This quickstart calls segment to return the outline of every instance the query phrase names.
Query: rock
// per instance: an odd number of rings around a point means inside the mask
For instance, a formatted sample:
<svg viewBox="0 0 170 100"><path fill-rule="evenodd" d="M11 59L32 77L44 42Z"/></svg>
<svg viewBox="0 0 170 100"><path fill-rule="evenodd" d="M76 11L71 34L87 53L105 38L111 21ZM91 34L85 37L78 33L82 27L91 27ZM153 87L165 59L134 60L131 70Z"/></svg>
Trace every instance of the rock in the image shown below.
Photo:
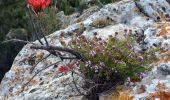
<svg viewBox="0 0 170 100"><path fill-rule="evenodd" d="M170 75L170 65L168 64L160 64L162 65L158 66L158 72L162 73L162 75Z"/></svg>
<svg viewBox="0 0 170 100"><path fill-rule="evenodd" d="M158 44L161 42L163 47L169 47L166 45L170 44L169 38L165 38L159 34L162 27L156 26L162 21L168 21L167 14L170 14L170 7L169 3L165 0L140 0L135 2L132 0L122 0L122 1L111 4L106 5L98 11L97 11L92 14L87 14L86 18L83 20L72 25L63 30L57 31L46 37L50 44L60 46L62 45L59 41L60 34L62 33L66 34L65 39L68 43L71 38L68 34L76 32L80 29L83 24L83 34L90 37L92 36L93 32L98 32L99 36L103 38L107 38L110 34L111 35L115 36L115 32L119 32L117 38L122 39L124 38L125 29L127 30L127 34L132 34L138 37L146 37L144 41L146 44L146 48L149 48ZM48 55L48 52L43 50L36 50L30 49L31 44L27 44L20 52L15 59L12 66L11 71L7 72L1 83L0 88L0 99L19 100L46 100L50 99L55 100L64 100L74 98L79 94L76 90L74 85L72 82L71 72L66 75L63 75L57 72L56 66L52 66L37 75L28 85L22 93L20 88L38 71L44 67L50 64L60 60L61 59L51 55L49 58L44 60L37 65L32 73L30 73L32 68L33 64L37 63L39 59L36 58L36 56L40 57L44 57ZM151 88L145 90L143 94L137 94L140 92L135 92L135 90L139 90L138 87L132 91L132 95L136 99L144 98L143 99L147 98L148 94L152 92L157 92L156 87L158 83L155 79L165 84L167 92L169 89L170 91L169 78L170 77L166 77L159 73L157 73L157 67L155 67L148 74L137 86L149 87ZM102 18L104 17L108 17L112 20L111 24L105 26L101 28L96 27L92 27L92 23L98 18ZM80 77L75 75L77 82L80 86L83 85L83 79ZM169 68L162 66L160 70L169 75ZM167 30L165 35L168 35L170 31ZM143 38L141 39L136 39L140 42ZM59 63L59 65L65 63L65 62ZM80 87L81 91L84 92L82 88ZM39 43L36 40L35 43ZM164 27L168 28L168 26ZM75 98L78 99L79 97Z"/></svg>
<svg viewBox="0 0 170 100"><path fill-rule="evenodd" d="M169 4L170 4L170 0L166 0Z"/></svg>
<svg viewBox="0 0 170 100"><path fill-rule="evenodd" d="M17 39L26 40L28 36L28 34L26 30L22 28L17 28L19 29L11 29L6 36L6 39Z"/></svg>

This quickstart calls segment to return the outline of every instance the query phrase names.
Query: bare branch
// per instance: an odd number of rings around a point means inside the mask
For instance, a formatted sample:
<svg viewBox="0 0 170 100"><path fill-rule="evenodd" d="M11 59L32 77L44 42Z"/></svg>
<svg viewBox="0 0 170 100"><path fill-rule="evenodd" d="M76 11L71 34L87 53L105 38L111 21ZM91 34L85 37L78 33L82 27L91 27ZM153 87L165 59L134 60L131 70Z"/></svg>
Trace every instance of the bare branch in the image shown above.
<svg viewBox="0 0 170 100"><path fill-rule="evenodd" d="M35 44L35 43L28 41L17 39L9 39L11 40L6 40L1 43L4 44L10 42L19 42L24 43Z"/></svg>
<svg viewBox="0 0 170 100"><path fill-rule="evenodd" d="M83 94L77 86L77 85L74 78L74 74L73 71L71 75L73 79L73 83L76 89L79 93L80 95L84 95L85 96L85 94Z"/></svg>
<svg viewBox="0 0 170 100"><path fill-rule="evenodd" d="M29 4L27 8L28 9L26 9L28 13L31 24L32 24L33 30L35 30L35 33L36 37L42 46L43 44L38 34L38 31L36 30L36 26L31 15L31 12Z"/></svg>
<svg viewBox="0 0 170 100"><path fill-rule="evenodd" d="M47 47L49 44L46 37L45 36L44 32L46 31L43 31L42 24L38 19L37 21L38 25L37 23L38 28L44 39Z"/></svg>
<svg viewBox="0 0 170 100"><path fill-rule="evenodd" d="M75 51L75 50L69 48L65 48L57 46L53 46L49 45L50 46L38 45L33 45L29 48L34 49L40 49L50 51L51 50L55 50L67 52L75 56L76 56L77 59L82 59L82 57L80 53Z"/></svg>

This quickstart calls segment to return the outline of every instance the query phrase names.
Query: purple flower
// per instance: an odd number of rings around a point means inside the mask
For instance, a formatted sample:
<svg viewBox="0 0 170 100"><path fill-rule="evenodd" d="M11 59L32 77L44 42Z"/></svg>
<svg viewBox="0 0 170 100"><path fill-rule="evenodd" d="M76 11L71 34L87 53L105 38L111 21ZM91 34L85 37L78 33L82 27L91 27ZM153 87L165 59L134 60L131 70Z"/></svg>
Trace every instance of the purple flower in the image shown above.
<svg viewBox="0 0 170 100"><path fill-rule="evenodd" d="M116 65L117 64L121 64L122 62L122 60L115 60Z"/></svg>
<svg viewBox="0 0 170 100"><path fill-rule="evenodd" d="M134 53L131 52L128 56L130 58L131 58L135 57Z"/></svg>
<svg viewBox="0 0 170 100"><path fill-rule="evenodd" d="M91 66L91 61L86 61L85 64L86 67Z"/></svg>
<svg viewBox="0 0 170 100"><path fill-rule="evenodd" d="M122 54L122 51L118 48L116 46L112 46L112 49L121 54Z"/></svg>
<svg viewBox="0 0 170 100"><path fill-rule="evenodd" d="M95 73L98 73L100 68L96 65L94 67Z"/></svg>
<svg viewBox="0 0 170 100"><path fill-rule="evenodd" d="M130 77L128 77L126 82L125 83L126 86L130 85L131 81Z"/></svg>
<svg viewBox="0 0 170 100"><path fill-rule="evenodd" d="M130 35L132 32L131 28L129 31Z"/></svg>
<svg viewBox="0 0 170 100"><path fill-rule="evenodd" d="M78 60L78 62L77 60L75 64L78 66L80 65L80 60Z"/></svg>
<svg viewBox="0 0 170 100"><path fill-rule="evenodd" d="M144 57L140 56L137 58L139 62L142 62L143 60L143 58Z"/></svg>
<svg viewBox="0 0 170 100"><path fill-rule="evenodd" d="M94 57L97 53L95 51L91 51L90 54L91 55Z"/></svg>
<svg viewBox="0 0 170 100"><path fill-rule="evenodd" d="M77 37L80 37L80 34L76 34Z"/></svg>
<svg viewBox="0 0 170 100"><path fill-rule="evenodd" d="M146 74L142 72L140 73L139 74L140 79L143 79L145 75Z"/></svg>
<svg viewBox="0 0 170 100"><path fill-rule="evenodd" d="M126 34L128 30L126 29L124 29L124 31Z"/></svg>
<svg viewBox="0 0 170 100"><path fill-rule="evenodd" d="M93 36L94 34L96 37L97 33L98 32L93 32Z"/></svg>
<svg viewBox="0 0 170 100"><path fill-rule="evenodd" d="M102 45L104 44L103 41L99 41L99 44Z"/></svg>
<svg viewBox="0 0 170 100"><path fill-rule="evenodd" d="M84 40L87 38L83 35L81 35L80 38Z"/></svg>
<svg viewBox="0 0 170 100"><path fill-rule="evenodd" d="M96 45L95 41L90 41L90 45Z"/></svg>
<svg viewBox="0 0 170 100"><path fill-rule="evenodd" d="M100 37L99 36L98 41L102 41L102 38Z"/></svg>
<svg viewBox="0 0 170 100"><path fill-rule="evenodd" d="M102 61L99 62L100 66L105 66L104 62L100 62Z"/></svg>
<svg viewBox="0 0 170 100"><path fill-rule="evenodd" d="M95 50L97 53L101 51L101 50L98 46Z"/></svg>

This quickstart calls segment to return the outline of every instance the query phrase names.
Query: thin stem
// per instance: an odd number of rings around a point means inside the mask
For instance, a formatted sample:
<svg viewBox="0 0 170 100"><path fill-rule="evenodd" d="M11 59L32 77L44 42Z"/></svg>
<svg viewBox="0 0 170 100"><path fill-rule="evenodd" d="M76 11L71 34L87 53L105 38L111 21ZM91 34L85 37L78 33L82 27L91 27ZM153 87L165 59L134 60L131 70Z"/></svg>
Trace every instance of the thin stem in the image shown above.
<svg viewBox="0 0 170 100"><path fill-rule="evenodd" d="M73 80L73 85L74 83L76 90L80 93L78 94L83 95L85 94L81 93L80 89L78 88L74 78L74 73L72 71L72 75L71 73Z"/></svg>
<svg viewBox="0 0 170 100"><path fill-rule="evenodd" d="M49 46L49 44L46 37L45 36L44 32L43 32L41 23L40 23L38 19L37 23L38 21L37 27L38 25L38 30L39 28L40 32L42 35L46 43L46 46Z"/></svg>
<svg viewBox="0 0 170 100"><path fill-rule="evenodd" d="M41 45L43 45L43 44L40 38L36 29L36 27L32 18L31 13L29 6L28 4L27 10L31 24L33 28L34 31L35 29L35 34L37 38Z"/></svg>

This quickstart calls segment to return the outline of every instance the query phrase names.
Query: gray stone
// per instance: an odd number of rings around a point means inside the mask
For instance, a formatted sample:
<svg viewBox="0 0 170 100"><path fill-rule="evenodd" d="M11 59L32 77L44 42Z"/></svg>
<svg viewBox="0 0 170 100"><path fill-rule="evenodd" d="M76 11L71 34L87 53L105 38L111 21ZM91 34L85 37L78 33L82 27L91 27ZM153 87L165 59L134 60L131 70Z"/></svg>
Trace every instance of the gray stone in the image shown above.
<svg viewBox="0 0 170 100"><path fill-rule="evenodd" d="M160 28L156 27L155 25L159 21L167 21L167 19L162 18L158 18L161 13L163 17L166 14L170 14L170 7L169 3L164 0L139 0L135 3L133 0L122 0L122 1L111 4L106 5L98 11L97 11L92 14L86 14L89 16L82 17L83 21L71 25L65 29L55 32L46 37L51 45L61 46L59 39L59 35L63 32L67 34L74 32L79 29L80 29L80 25L84 24L84 27L88 30L84 30L83 34L90 37L92 36L93 32L98 32L100 37L105 38L111 35L115 36L115 32L119 32L118 38L123 40L124 36L124 30L127 29L128 31L132 30L132 34L138 34L139 36L143 34L143 30L146 35L146 39L148 43L148 47L155 42L154 39L158 40L159 37L154 36L150 31L146 30L153 28L155 32L159 32ZM38 74L22 93L20 92L21 88L35 73L35 72L39 70L45 66L60 60L60 58L55 57L51 56L38 64L31 75L30 70L32 67L29 62L29 58L32 58L36 62L38 62L38 59L33 57L39 54L43 54L42 57L48 55L48 52L43 50L36 50L30 49L31 44L27 44L20 52L15 59L12 66L11 70L6 74L1 83L0 88L0 99L15 100L64 100L72 98L80 99L74 95L79 95L79 93L75 90L75 86L72 82L71 72L66 75L62 75L57 72L57 68L53 66L50 67ZM92 27L92 23L98 18L102 18L104 17L108 17L113 20L109 25L102 28L98 28ZM80 87L83 85L83 79L80 77L75 75L75 79L76 78L82 92L86 92ZM169 67L164 66L160 68L169 75ZM11 34L6 37L13 38L17 38L17 36ZM68 35L64 38L68 41L72 38ZM34 42L38 45L38 40ZM161 10L162 7L167 10ZM23 34L24 37L27 34ZM151 33L151 36L147 35ZM59 65L66 63L64 62ZM137 2L139 6L136 5ZM147 81L152 81L151 79ZM92 11L94 10L89 10ZM163 41L165 40L160 40Z"/></svg>
<svg viewBox="0 0 170 100"><path fill-rule="evenodd" d="M158 67L158 71L162 73L162 75L170 75L170 65L166 64L163 64Z"/></svg>

